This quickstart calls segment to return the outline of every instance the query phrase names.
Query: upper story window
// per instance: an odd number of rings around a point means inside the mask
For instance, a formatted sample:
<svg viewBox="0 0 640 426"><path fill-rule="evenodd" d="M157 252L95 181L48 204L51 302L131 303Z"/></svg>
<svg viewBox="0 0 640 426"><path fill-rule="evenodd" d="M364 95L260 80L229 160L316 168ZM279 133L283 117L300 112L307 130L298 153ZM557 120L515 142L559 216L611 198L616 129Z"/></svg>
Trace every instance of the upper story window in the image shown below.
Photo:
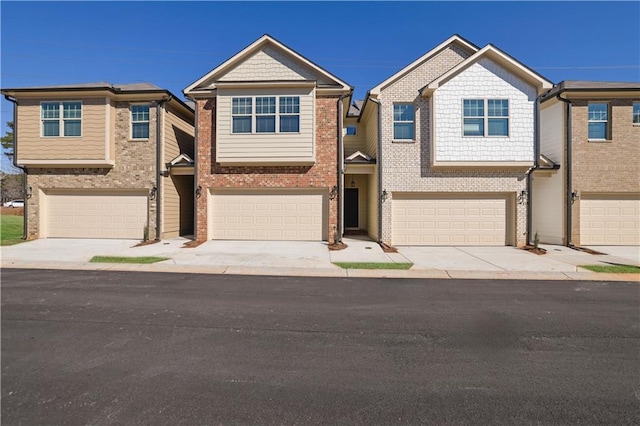
<svg viewBox="0 0 640 426"><path fill-rule="evenodd" d="M414 119L414 105L409 103L393 104L393 140L413 140L415 132Z"/></svg>
<svg viewBox="0 0 640 426"><path fill-rule="evenodd" d="M253 133L255 128L255 133L298 133L300 130L300 96L258 96L256 97L232 97L232 133L236 134L247 133Z"/></svg>
<svg viewBox="0 0 640 426"><path fill-rule="evenodd" d="M640 125L640 102L633 102L633 117L632 121L634 125Z"/></svg>
<svg viewBox="0 0 640 426"><path fill-rule="evenodd" d="M61 136L68 137L77 137L81 136L82 122L82 103L77 101L71 101L67 102L41 102L42 137L57 137Z"/></svg>
<svg viewBox="0 0 640 426"><path fill-rule="evenodd" d="M357 126L353 125L347 125L346 128L346 135L349 136L353 136L357 134Z"/></svg>
<svg viewBox="0 0 640 426"><path fill-rule="evenodd" d="M610 129L609 114L609 105L606 103L588 103L588 140L604 140L608 139Z"/></svg>
<svg viewBox="0 0 640 426"><path fill-rule="evenodd" d="M506 99L465 99L463 102L463 136L478 136L482 137L489 136L498 136L505 137L509 136L509 101Z"/></svg>
<svg viewBox="0 0 640 426"><path fill-rule="evenodd" d="M132 105L130 109L131 111L131 139L149 139L149 105Z"/></svg>

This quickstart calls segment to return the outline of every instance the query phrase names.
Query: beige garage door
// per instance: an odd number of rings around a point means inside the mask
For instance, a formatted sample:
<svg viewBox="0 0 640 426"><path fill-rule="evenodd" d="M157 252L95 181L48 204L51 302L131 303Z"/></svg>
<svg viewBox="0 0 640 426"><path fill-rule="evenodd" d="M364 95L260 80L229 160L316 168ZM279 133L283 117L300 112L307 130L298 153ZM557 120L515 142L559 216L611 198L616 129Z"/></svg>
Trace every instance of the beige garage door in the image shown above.
<svg viewBox="0 0 640 426"><path fill-rule="evenodd" d="M436 195L398 196L394 195L392 211L392 241L394 245L506 245L507 204L506 198L457 198L453 195Z"/></svg>
<svg viewBox="0 0 640 426"><path fill-rule="evenodd" d="M602 196L583 194L580 201L580 245L640 245L640 194L625 196L618 195Z"/></svg>
<svg viewBox="0 0 640 426"><path fill-rule="evenodd" d="M322 194L282 193L253 193L249 194L211 194L212 234L212 239L253 240L321 240L327 237L323 236L323 217L324 211Z"/></svg>
<svg viewBox="0 0 640 426"><path fill-rule="evenodd" d="M47 237L79 238L109 238L142 239L144 235L144 228L147 223L147 196L138 194L134 195L110 194L93 195L63 194L46 196L47 224Z"/></svg>

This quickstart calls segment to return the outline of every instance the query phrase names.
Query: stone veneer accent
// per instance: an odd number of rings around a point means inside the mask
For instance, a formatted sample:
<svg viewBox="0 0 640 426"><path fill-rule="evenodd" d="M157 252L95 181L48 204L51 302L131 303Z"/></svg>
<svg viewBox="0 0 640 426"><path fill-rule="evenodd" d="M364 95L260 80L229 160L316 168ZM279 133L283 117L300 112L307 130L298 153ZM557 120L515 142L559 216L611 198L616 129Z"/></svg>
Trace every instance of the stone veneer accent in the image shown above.
<svg viewBox="0 0 640 426"><path fill-rule="evenodd" d="M216 136L216 98L197 100L197 170L196 185L202 186L202 195L196 199L196 241L203 241L207 239L208 231L207 191L218 188L247 189L273 188L326 189L327 193L337 184L338 156L337 152L338 142L337 104L339 96L316 96L315 160L314 166L221 166L215 162ZM337 199L329 200L328 229L329 242L333 243L333 230L337 225Z"/></svg>
<svg viewBox="0 0 640 426"><path fill-rule="evenodd" d="M115 102L115 164L113 168L28 168L27 183L32 189L32 196L27 200L28 206L28 220L27 239L34 239L39 238L40 191L59 190L103 189L122 190L134 189L148 191L156 185L155 175L156 165L156 106L150 105L150 132L149 139L144 141L129 141L129 102ZM154 238L156 231L156 200L149 200L148 222L150 238Z"/></svg>
<svg viewBox="0 0 640 426"><path fill-rule="evenodd" d="M582 193L603 193L636 194L640 193L640 175L638 175L638 162L640 158L640 126L634 126L632 122L632 99L600 99L593 102L608 102L611 107L611 141L588 141L588 100L572 100L572 190ZM573 204L572 213L572 243L580 246L580 204L579 200Z"/></svg>
<svg viewBox="0 0 640 426"><path fill-rule="evenodd" d="M515 244L520 245L526 244L526 206L515 203L515 195L526 188L525 170L498 168L476 168L436 169L432 168L430 130L429 99L421 97L418 90L470 56L471 53L451 45L388 87L382 89L379 98L382 110L382 190L386 190L389 195L387 199L382 205L382 233L381 240L386 243L392 243L392 205L394 192L467 193L489 193L510 194L509 198L516 209ZM393 102L405 102L414 103L415 113L415 131L418 136L416 142L393 142Z"/></svg>

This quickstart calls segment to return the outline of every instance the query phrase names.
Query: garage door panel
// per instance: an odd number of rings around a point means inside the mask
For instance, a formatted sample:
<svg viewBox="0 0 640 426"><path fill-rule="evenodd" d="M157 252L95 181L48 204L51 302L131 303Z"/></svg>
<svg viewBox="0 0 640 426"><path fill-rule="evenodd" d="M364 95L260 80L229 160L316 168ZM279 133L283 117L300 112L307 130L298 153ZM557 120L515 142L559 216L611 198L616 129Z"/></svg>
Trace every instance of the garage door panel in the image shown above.
<svg viewBox="0 0 640 426"><path fill-rule="evenodd" d="M323 194L287 193L269 193L259 194L211 194L212 234L212 239L271 240L323 240Z"/></svg>
<svg viewBox="0 0 640 426"><path fill-rule="evenodd" d="M55 238L124 238L139 239L143 237L144 228L147 224L147 195L134 194L110 195L76 194L50 194L45 196L47 216L47 236Z"/></svg>
<svg viewBox="0 0 640 426"><path fill-rule="evenodd" d="M580 202L580 245L640 245L640 194L632 194L625 196L584 194Z"/></svg>
<svg viewBox="0 0 640 426"><path fill-rule="evenodd" d="M394 245L506 245L506 198L490 198L486 199L458 198L449 194L441 197L425 194L424 198L416 195L411 198L394 197L392 211L392 240Z"/></svg>

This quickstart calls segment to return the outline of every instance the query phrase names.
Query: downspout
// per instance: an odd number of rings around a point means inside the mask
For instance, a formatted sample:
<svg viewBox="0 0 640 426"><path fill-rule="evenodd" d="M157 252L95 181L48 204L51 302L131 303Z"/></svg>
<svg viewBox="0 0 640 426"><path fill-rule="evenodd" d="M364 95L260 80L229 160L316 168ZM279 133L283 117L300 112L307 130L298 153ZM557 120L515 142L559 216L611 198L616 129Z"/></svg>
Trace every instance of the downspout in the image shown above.
<svg viewBox="0 0 640 426"><path fill-rule="evenodd" d="M566 244L569 248L573 246L571 233L572 227L572 158L572 104L570 100L561 97L562 91L556 95L557 99L567 105L566 112L566 127L565 131L566 145L566 196L566 223L565 232Z"/></svg>
<svg viewBox="0 0 640 426"><path fill-rule="evenodd" d="M156 106L156 182L156 193L155 197L156 201L156 241L161 240L161 233L162 201L162 172L161 174L162 141L161 135L164 136L164 132L162 132L161 111L164 104L172 99L172 94L168 97L160 100Z"/></svg>
<svg viewBox="0 0 640 426"><path fill-rule="evenodd" d="M343 186L344 174L346 171L346 166L344 163L343 130L343 100L351 94L343 94L338 99L338 178L338 183L337 181L338 189L337 194L338 200L337 223L337 238L334 238L334 243L342 242L342 237L344 232L343 221L344 197L344 184Z"/></svg>
<svg viewBox="0 0 640 426"><path fill-rule="evenodd" d="M185 97L195 103L194 116L194 147L193 151L194 169L193 194L194 203L193 206L193 236L194 240L197 240L197 214L198 210L197 205L197 198L201 195L201 191L198 191L198 121L198 104L196 99L188 96Z"/></svg>
<svg viewBox="0 0 640 426"><path fill-rule="evenodd" d="M17 163L18 153L18 143L17 145L18 128L17 111L18 103L16 99L8 95L4 95L6 100L14 104L13 111L13 122L14 126L13 131L13 154L12 163L15 168L22 170L23 176L23 188L22 188L24 196L23 219L23 232L22 239L27 240L28 222L28 205L27 182L27 169L21 166Z"/></svg>
<svg viewBox="0 0 640 426"><path fill-rule="evenodd" d="M381 104L379 100L369 97L369 100L377 104L378 115L377 132L377 156L376 161L378 188L378 201L377 199L378 207L378 235L377 242L382 244L382 175L381 171L382 155L382 115Z"/></svg>
<svg viewBox="0 0 640 426"><path fill-rule="evenodd" d="M526 172L527 178L527 209L526 216L527 226L526 230L527 236L526 241L527 245L532 243L532 232L533 234L532 221L533 214L532 211L533 207L532 203L533 199L533 172L540 168L540 118L540 101L543 95L545 94L537 96L534 105L534 165Z"/></svg>

